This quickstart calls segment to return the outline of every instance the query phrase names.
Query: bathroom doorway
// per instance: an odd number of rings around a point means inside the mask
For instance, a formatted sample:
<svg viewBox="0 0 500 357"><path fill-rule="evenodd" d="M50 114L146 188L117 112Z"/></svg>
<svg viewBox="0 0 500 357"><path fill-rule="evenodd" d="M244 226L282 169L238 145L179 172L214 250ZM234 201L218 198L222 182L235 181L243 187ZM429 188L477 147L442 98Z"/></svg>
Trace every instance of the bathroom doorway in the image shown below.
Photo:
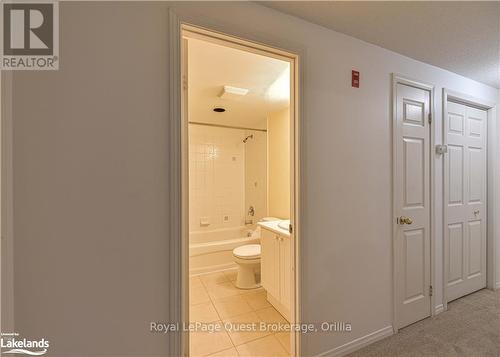
<svg viewBox="0 0 500 357"><path fill-rule="evenodd" d="M298 270L298 162L297 57L286 52L190 26L184 25L182 29L183 137L184 163L183 195L185 222L184 247L186 290L184 303L189 329L185 347L191 356L296 356L299 340L290 327L298 322L299 277Z"/></svg>

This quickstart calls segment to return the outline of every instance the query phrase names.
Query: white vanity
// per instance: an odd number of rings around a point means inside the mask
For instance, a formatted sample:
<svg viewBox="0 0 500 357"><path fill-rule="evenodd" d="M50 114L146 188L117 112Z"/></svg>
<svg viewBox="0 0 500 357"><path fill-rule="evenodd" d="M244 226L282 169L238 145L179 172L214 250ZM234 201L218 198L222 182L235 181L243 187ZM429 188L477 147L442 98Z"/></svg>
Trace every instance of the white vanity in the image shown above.
<svg viewBox="0 0 500 357"><path fill-rule="evenodd" d="M289 231L283 228L287 226L284 221L273 221L269 222L262 222L258 223L261 228L261 284L267 292L267 300L290 322L290 312L292 293L291 289L293 276L292 270L291 249L291 240Z"/></svg>

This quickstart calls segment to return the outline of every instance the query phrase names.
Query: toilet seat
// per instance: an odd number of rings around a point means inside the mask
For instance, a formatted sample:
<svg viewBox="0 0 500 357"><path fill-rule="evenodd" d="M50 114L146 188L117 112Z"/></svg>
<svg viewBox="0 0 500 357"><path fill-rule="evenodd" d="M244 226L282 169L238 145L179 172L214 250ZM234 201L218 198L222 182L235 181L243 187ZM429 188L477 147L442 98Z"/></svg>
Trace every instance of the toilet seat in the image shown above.
<svg viewBox="0 0 500 357"><path fill-rule="evenodd" d="M261 245L259 244L247 244L249 245L245 245L235 248L233 251L233 255L238 258L241 259L253 259L260 258L261 252Z"/></svg>

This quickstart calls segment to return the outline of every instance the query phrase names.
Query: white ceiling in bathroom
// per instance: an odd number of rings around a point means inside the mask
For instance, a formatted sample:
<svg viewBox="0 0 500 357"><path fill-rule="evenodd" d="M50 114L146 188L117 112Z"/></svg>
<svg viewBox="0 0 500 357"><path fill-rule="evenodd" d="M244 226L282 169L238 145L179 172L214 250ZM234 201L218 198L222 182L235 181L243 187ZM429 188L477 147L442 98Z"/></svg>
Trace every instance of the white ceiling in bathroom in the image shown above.
<svg viewBox="0 0 500 357"><path fill-rule="evenodd" d="M287 62L216 44L193 38L188 38L188 60L189 120L191 121L242 127L265 128L267 114L287 107L289 99L289 66ZM248 94L235 99L223 99L219 97L224 85L248 89ZM222 107L227 110L223 113L217 113L213 111L213 107Z"/></svg>

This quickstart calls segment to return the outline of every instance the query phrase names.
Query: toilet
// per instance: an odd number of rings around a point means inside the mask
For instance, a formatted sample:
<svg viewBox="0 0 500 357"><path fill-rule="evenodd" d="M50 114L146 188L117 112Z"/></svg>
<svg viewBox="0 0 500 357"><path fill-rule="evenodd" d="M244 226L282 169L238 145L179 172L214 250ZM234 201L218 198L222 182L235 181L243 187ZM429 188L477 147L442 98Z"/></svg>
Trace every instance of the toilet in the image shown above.
<svg viewBox="0 0 500 357"><path fill-rule="evenodd" d="M238 266L238 269L236 283L236 287L242 289L252 289L260 287L260 273L261 251L261 244L248 244L235 248L233 251L233 257L235 262ZM261 219L261 221L274 221L280 219L273 217L266 217Z"/></svg>
<svg viewBox="0 0 500 357"><path fill-rule="evenodd" d="M236 283L236 287L242 289L252 289L260 287L260 272L261 250L261 244L249 244L238 247L233 250L233 254L234 260L238 266L238 269Z"/></svg>

